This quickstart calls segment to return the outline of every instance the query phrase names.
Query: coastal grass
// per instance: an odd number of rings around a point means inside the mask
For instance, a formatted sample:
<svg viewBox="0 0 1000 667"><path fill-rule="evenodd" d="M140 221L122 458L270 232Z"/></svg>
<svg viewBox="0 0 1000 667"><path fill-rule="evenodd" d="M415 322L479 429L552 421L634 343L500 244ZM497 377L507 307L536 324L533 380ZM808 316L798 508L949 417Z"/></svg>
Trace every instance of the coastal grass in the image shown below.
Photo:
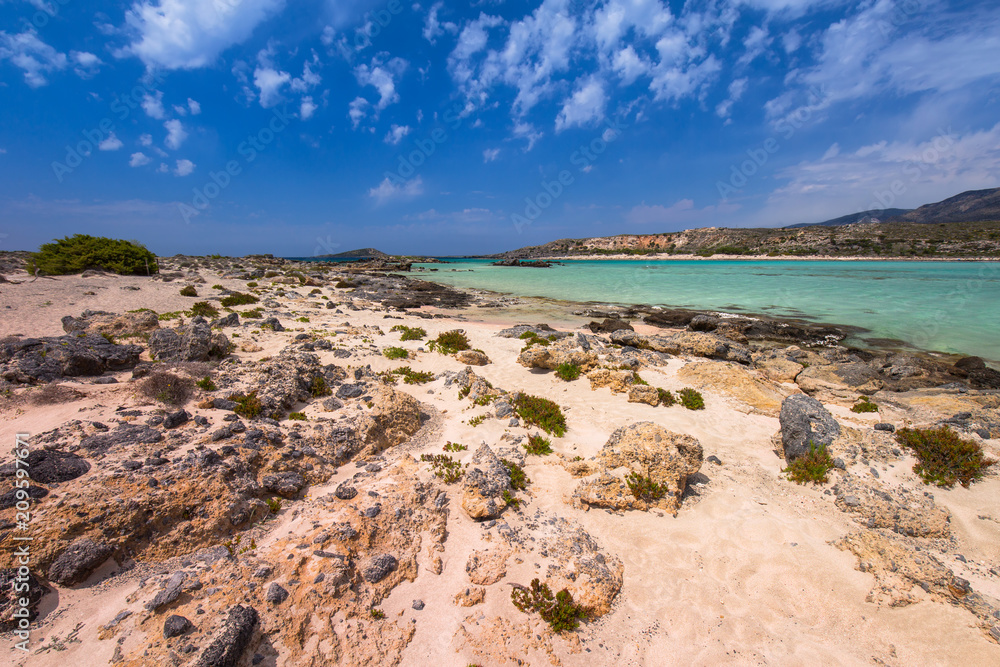
<svg viewBox="0 0 1000 667"><path fill-rule="evenodd" d="M501 459L501 463L507 468L510 476L510 484L513 489L522 491L527 489L527 485L532 482L527 476L522 467L515 462L505 459Z"/></svg>
<svg viewBox="0 0 1000 667"><path fill-rule="evenodd" d="M529 436L528 443L523 446L529 455L543 456L548 455L553 453L551 442L547 439L537 434Z"/></svg>
<svg viewBox="0 0 1000 667"><path fill-rule="evenodd" d="M565 417L560 407L554 401L522 393L517 395L513 403L514 410L526 424L537 426L547 433L560 438L565 435L567 428Z"/></svg>
<svg viewBox="0 0 1000 667"><path fill-rule="evenodd" d="M406 349L399 347L388 347L383 350L383 355L387 358L391 360L405 359L409 357L409 353Z"/></svg>
<svg viewBox="0 0 1000 667"><path fill-rule="evenodd" d="M195 383L197 387L205 391L214 391L218 388L211 377L206 375L205 377Z"/></svg>
<svg viewBox="0 0 1000 667"><path fill-rule="evenodd" d="M184 287L180 291L180 295L187 297L197 297L198 295L195 287L189 285Z"/></svg>
<svg viewBox="0 0 1000 667"><path fill-rule="evenodd" d="M809 447L809 452L801 456L781 471L787 474L788 479L799 484L805 484L811 482L815 484L826 483L828 478L828 473L833 467L833 462L825 445L817 447L810 440Z"/></svg>
<svg viewBox="0 0 1000 667"><path fill-rule="evenodd" d="M574 602L571 593L566 589L560 590L557 594L553 595L549 586L536 578L531 583L530 588L522 586L515 586L511 594L511 600L515 607L525 613L537 612L545 622L546 621L555 632L559 633L575 630L579 627L580 621L587 618L590 614L588 609L582 605Z"/></svg>
<svg viewBox="0 0 1000 667"><path fill-rule="evenodd" d="M155 255L137 241L128 241L80 234L76 234L41 245L38 252L30 254L26 266L27 271L32 274L39 271L47 275L63 275L80 273L88 269L97 269L125 275L151 275L159 272Z"/></svg>
<svg viewBox="0 0 1000 667"><path fill-rule="evenodd" d="M667 485L657 483L648 475L643 475L634 471L628 474L626 478L626 483L630 491L636 499L643 500L650 503L654 502L664 497L668 490Z"/></svg>
<svg viewBox="0 0 1000 667"><path fill-rule="evenodd" d="M468 447L459 443L454 443L449 441L443 447L444 451L449 452L455 452L464 451L468 450Z"/></svg>
<svg viewBox="0 0 1000 667"><path fill-rule="evenodd" d="M447 484L458 482L462 478L464 471L462 465L456 460L445 454L424 454L419 458L423 462L430 463L434 475L441 479Z"/></svg>
<svg viewBox="0 0 1000 667"><path fill-rule="evenodd" d="M260 415L263 409L256 390L249 393L233 393L227 399L238 404L233 410L238 415L248 419L253 419Z"/></svg>
<svg viewBox="0 0 1000 667"><path fill-rule="evenodd" d="M565 381L572 381L577 379L580 377L581 371L580 367L575 364L566 362L558 365L555 372L556 376Z"/></svg>
<svg viewBox="0 0 1000 667"><path fill-rule="evenodd" d="M705 408L704 400L700 392L691 388L684 388L678 391L678 395L681 403L684 407L690 410L701 410Z"/></svg>
<svg viewBox="0 0 1000 667"><path fill-rule="evenodd" d="M403 366L387 372L387 375L395 380L395 376L399 376L405 384L413 385L426 383L434 380L434 374L430 372L416 371L407 366Z"/></svg>
<svg viewBox="0 0 1000 667"><path fill-rule="evenodd" d="M189 378L164 371L158 371L151 374L139 384L139 393L146 397L168 405L177 406L185 404L193 394L195 383Z"/></svg>
<svg viewBox="0 0 1000 667"><path fill-rule="evenodd" d="M867 413L878 412L878 405L871 401L869 397L863 395L859 397L858 401L851 409L852 412L859 413Z"/></svg>
<svg viewBox="0 0 1000 667"><path fill-rule="evenodd" d="M657 388L658 398L659 396L660 405L666 407L670 407L676 403L676 399L671 391L661 388Z"/></svg>
<svg viewBox="0 0 1000 667"><path fill-rule="evenodd" d="M967 489L972 482L982 478L990 467L998 462L985 456L980 445L974 441L961 438L958 434L947 427L941 427L937 429L916 429L904 428L897 432L896 438L899 443L913 451L918 460L912 470L927 483L951 489L957 482Z"/></svg>
<svg viewBox="0 0 1000 667"><path fill-rule="evenodd" d="M259 299L253 295L236 291L224 297L220 301L221 305L226 308L230 308L234 306L243 305L248 305L258 303Z"/></svg>
<svg viewBox="0 0 1000 667"><path fill-rule="evenodd" d="M389 330L393 332L401 330L402 334L400 339L401 341L416 340L423 340L427 335L427 331L420 327L411 327L404 325L395 325Z"/></svg>
<svg viewBox="0 0 1000 667"><path fill-rule="evenodd" d="M303 421L307 420L306 415L302 412L289 412L287 419L299 421Z"/></svg>
<svg viewBox="0 0 1000 667"><path fill-rule="evenodd" d="M431 350L447 355L452 355L460 351L472 349L467 337L462 329L440 333L437 338L428 342L428 346Z"/></svg>
<svg viewBox="0 0 1000 667"><path fill-rule="evenodd" d="M199 316L207 318L213 318L218 316L219 312L214 306L207 302L203 301L199 301L192 306L189 312L190 316L194 317Z"/></svg>
<svg viewBox="0 0 1000 667"><path fill-rule="evenodd" d="M324 377L322 376L315 376L310 384L310 395L314 398L318 398L331 395L333 390L328 385Z"/></svg>

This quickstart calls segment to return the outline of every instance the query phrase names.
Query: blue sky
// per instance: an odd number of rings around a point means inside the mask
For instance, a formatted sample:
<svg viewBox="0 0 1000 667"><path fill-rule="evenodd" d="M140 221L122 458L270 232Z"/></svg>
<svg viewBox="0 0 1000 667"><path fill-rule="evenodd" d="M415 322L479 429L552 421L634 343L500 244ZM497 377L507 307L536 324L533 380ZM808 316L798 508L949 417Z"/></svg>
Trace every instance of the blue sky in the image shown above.
<svg viewBox="0 0 1000 667"><path fill-rule="evenodd" d="M0 249L33 249L50 239L77 232L142 240L157 254L266 252L298 257L372 246L391 252L450 254L495 252L566 237L665 232L703 226L775 226L820 220L874 207L914 207L967 190L1000 186L1000 6L996 2L787 0L661 2L657 0L421 2L394 0L147 0L115 3L74 0L0 0Z"/></svg>

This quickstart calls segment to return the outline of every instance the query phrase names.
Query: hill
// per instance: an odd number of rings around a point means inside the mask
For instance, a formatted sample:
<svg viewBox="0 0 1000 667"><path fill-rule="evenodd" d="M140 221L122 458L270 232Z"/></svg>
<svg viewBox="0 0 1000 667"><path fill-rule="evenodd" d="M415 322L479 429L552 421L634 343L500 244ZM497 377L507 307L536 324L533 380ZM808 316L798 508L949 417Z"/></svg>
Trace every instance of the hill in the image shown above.
<svg viewBox="0 0 1000 667"><path fill-rule="evenodd" d="M866 224L886 221L891 219L908 213L912 209L903 209L889 208L887 209L875 209L847 215L817 223L800 223L786 226L785 229L791 229L812 226L842 226L850 224Z"/></svg>
<svg viewBox="0 0 1000 667"><path fill-rule="evenodd" d="M335 254L329 254L316 256L316 258L329 259L387 259L391 256L374 248L362 248Z"/></svg>
<svg viewBox="0 0 1000 667"><path fill-rule="evenodd" d="M894 218L894 221L920 223L961 222L971 222L993 220L1000 220L1000 188L964 192L939 202L925 205Z"/></svg>

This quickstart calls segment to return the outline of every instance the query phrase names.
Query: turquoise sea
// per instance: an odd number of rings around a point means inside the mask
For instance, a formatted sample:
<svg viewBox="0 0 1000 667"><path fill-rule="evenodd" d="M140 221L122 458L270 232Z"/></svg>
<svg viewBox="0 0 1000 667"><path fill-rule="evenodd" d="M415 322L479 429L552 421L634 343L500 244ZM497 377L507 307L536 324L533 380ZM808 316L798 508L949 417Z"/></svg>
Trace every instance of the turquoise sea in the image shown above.
<svg viewBox="0 0 1000 667"><path fill-rule="evenodd" d="M707 260L574 260L546 269L490 266L491 260L444 260L449 263L415 265L439 271L418 273L422 278L461 287L471 287L522 296L536 296L568 301L645 305L773 316L860 327L866 330L855 343L864 344L865 339L897 339L924 350L981 356L995 362L1000 360L1000 262Z"/></svg>

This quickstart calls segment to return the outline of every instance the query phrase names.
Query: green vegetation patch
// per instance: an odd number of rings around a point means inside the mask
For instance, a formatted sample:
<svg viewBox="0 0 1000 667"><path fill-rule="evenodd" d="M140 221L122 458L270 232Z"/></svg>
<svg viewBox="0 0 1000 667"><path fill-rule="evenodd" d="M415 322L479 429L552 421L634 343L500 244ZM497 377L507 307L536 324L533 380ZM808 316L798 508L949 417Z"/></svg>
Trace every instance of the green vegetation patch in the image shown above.
<svg viewBox="0 0 1000 667"><path fill-rule="evenodd" d="M897 432L896 438L899 443L913 451L918 460L913 469L926 483L948 488L952 487L956 482L967 488L973 482L983 477L989 467L995 465L997 461L986 458L980 445L973 441L960 438L957 433L946 427L935 429L914 429L904 428Z"/></svg>
<svg viewBox="0 0 1000 667"><path fill-rule="evenodd" d="M206 376L202 379L197 381L196 384L200 389L207 391L215 391L217 387L214 382L210 376Z"/></svg>
<svg viewBox="0 0 1000 667"><path fill-rule="evenodd" d="M810 441L809 452L799 457L787 467L781 471L787 474L789 480L801 484L811 482L815 484L824 483L828 480L827 474L833 467L833 462L825 445L817 447Z"/></svg>
<svg viewBox="0 0 1000 667"><path fill-rule="evenodd" d="M322 376L315 376L310 384L310 395L314 398L318 398L332 394L332 390L328 385L324 377Z"/></svg>
<svg viewBox="0 0 1000 667"><path fill-rule="evenodd" d="M262 410L262 405L257 395L257 391L255 390L248 394L242 393L235 393L229 396L228 399L238 404L233 410L236 414L248 419L252 419L260 415Z"/></svg>
<svg viewBox="0 0 1000 667"><path fill-rule="evenodd" d="M183 287L180 291L180 295L187 297L197 297L198 295L196 289L191 285Z"/></svg>
<svg viewBox="0 0 1000 667"><path fill-rule="evenodd" d="M193 393L195 383L189 378L167 372L159 371L151 374L139 384L139 392L146 397L168 405L180 406L187 402Z"/></svg>
<svg viewBox="0 0 1000 667"><path fill-rule="evenodd" d="M442 354L452 355L460 351L472 349L471 348L468 338L462 330L455 330L447 332L441 333L437 338L428 342L428 346L432 351L436 351Z"/></svg>
<svg viewBox="0 0 1000 667"><path fill-rule="evenodd" d="M253 295L240 292L234 292L220 299L220 302L223 307L230 308L234 306L255 304L259 302L259 299Z"/></svg>
<svg viewBox="0 0 1000 667"><path fill-rule="evenodd" d="M78 273L88 269L99 269L122 275L147 275L147 269L150 275L158 272L155 255L137 241L127 241L77 234L43 244L38 251L30 255L25 268L33 274L38 270L47 275L62 275Z"/></svg>
<svg viewBox="0 0 1000 667"><path fill-rule="evenodd" d="M453 443L449 441L445 445L443 449L448 452L452 452L467 451L468 447L459 443Z"/></svg>
<svg viewBox="0 0 1000 667"><path fill-rule="evenodd" d="M510 475L510 484L513 489L522 491L527 489L527 485L532 481L527 476L521 466L514 462L506 459L501 459L502 464L507 468Z"/></svg>
<svg viewBox="0 0 1000 667"><path fill-rule="evenodd" d="M401 341L414 340L422 340L427 336L427 332L422 327L411 327L404 325L395 325L389 330L394 332L397 331L402 331Z"/></svg>
<svg viewBox="0 0 1000 667"><path fill-rule="evenodd" d="M430 463L434 475L442 479L445 483L449 484L457 482L461 479L464 472L461 464L451 457L445 454L423 454L419 460Z"/></svg>
<svg viewBox="0 0 1000 667"><path fill-rule="evenodd" d="M691 388L685 388L678 391L678 395L681 403L684 407L690 410L701 410L705 408L704 400L700 392Z"/></svg>
<svg viewBox="0 0 1000 667"><path fill-rule="evenodd" d="M392 360L405 359L409 357L409 353L406 349L399 347L388 347L383 350L383 355L387 358Z"/></svg>
<svg viewBox="0 0 1000 667"><path fill-rule="evenodd" d="M523 445L529 455L542 456L553 453L551 442L547 439L537 434L529 436L527 444Z"/></svg>
<svg viewBox="0 0 1000 667"><path fill-rule="evenodd" d="M386 372L389 377L399 376L405 384L415 385L416 384L423 384L434 380L434 374L430 372L413 371L409 366L405 366Z"/></svg>
<svg viewBox="0 0 1000 667"><path fill-rule="evenodd" d="M590 614L587 608L574 602L572 596L566 588L553 595L548 585L540 582L536 577L531 583L531 587L516 586L511 594L512 603L521 611L525 613L537 612L550 626L557 633L575 630L579 627L580 621L587 618Z"/></svg>
<svg viewBox="0 0 1000 667"><path fill-rule="evenodd" d="M567 427L565 417L558 405L551 400L522 393L518 395L513 404L516 414L527 424L537 426L547 433L560 437L566 434Z"/></svg>
<svg viewBox="0 0 1000 667"><path fill-rule="evenodd" d="M290 412L288 415L288 419L291 420L305 421L307 419L306 415L302 412Z"/></svg>
<svg viewBox="0 0 1000 667"><path fill-rule="evenodd" d="M575 364L569 363L563 363L558 365L555 372L556 376L565 381L572 381L578 379L581 373L580 367Z"/></svg>
<svg viewBox="0 0 1000 667"><path fill-rule="evenodd" d="M668 490L667 485L656 483L649 475L642 475L634 471L629 473L626 479L626 483L630 491L636 499L640 499L652 503L664 497Z"/></svg>
<svg viewBox="0 0 1000 667"><path fill-rule="evenodd" d="M198 301L190 309L189 314L193 317L199 316L207 318L213 318L219 315L219 311L214 306L207 302L203 301Z"/></svg>
<svg viewBox="0 0 1000 667"><path fill-rule="evenodd" d="M657 388L657 391L661 406L668 407L672 406L676 403L676 399L671 391L660 388Z"/></svg>
<svg viewBox="0 0 1000 667"><path fill-rule="evenodd" d="M857 413L867 413L878 412L878 405L871 401L869 397L863 395L858 398L858 403L851 407L851 411Z"/></svg>

